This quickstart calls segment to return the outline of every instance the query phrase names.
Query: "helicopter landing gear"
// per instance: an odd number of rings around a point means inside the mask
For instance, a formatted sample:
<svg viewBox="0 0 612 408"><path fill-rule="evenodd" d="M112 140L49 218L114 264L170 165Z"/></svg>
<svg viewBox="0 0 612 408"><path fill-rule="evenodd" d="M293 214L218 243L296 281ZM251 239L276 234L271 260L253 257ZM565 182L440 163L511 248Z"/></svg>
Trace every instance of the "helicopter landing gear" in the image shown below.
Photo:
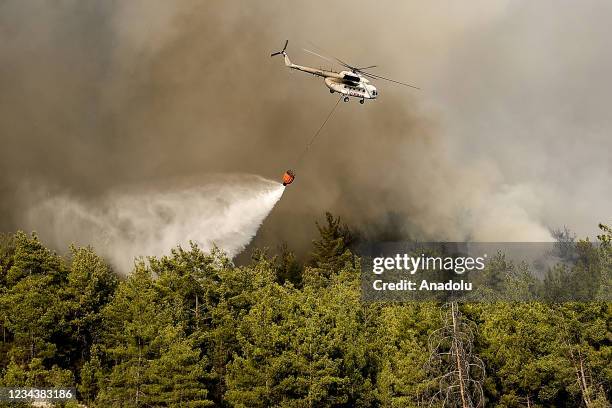
<svg viewBox="0 0 612 408"><path fill-rule="evenodd" d="M365 100L363 99L362 98L359 102L360 104L364 104Z"/></svg>
<svg viewBox="0 0 612 408"><path fill-rule="evenodd" d="M333 91L335 90L331 89L328 91L332 94L335 92Z"/></svg>
<svg viewBox="0 0 612 408"><path fill-rule="evenodd" d="M344 97L344 102L349 102L349 97L347 96Z"/></svg>

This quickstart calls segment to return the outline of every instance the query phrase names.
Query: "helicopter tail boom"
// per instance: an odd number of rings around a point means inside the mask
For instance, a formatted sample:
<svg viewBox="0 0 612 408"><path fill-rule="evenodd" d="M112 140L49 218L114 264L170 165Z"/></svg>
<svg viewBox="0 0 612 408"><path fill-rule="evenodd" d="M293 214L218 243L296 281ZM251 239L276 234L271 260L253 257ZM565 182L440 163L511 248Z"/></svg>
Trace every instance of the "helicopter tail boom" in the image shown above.
<svg viewBox="0 0 612 408"><path fill-rule="evenodd" d="M288 43L286 39L283 49L280 51L272 53L271 58L278 55L282 55L284 58L284 62L287 67L291 69L300 71L308 73L317 76L326 78L331 77L341 79L342 77L339 73L331 71L327 71L311 67L294 64L290 59L286 51Z"/></svg>

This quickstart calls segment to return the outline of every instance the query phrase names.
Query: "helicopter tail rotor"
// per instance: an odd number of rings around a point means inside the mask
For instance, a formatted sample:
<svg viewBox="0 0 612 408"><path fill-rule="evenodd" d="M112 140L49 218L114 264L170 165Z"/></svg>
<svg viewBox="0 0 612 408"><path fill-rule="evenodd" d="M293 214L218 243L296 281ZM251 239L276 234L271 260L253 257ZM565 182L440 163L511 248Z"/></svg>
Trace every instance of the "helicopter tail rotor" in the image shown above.
<svg viewBox="0 0 612 408"><path fill-rule="evenodd" d="M277 52L272 53L271 56L272 57L278 55L286 55L286 52L285 52L288 45L288 41L287 39L282 50Z"/></svg>

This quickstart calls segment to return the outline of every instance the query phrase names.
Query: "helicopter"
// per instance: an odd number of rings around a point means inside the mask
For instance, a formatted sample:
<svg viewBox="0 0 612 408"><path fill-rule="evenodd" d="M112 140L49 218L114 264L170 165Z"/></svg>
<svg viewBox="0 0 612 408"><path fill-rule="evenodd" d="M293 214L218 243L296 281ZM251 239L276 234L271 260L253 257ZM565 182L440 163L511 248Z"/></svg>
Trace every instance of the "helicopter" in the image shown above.
<svg viewBox="0 0 612 408"><path fill-rule="evenodd" d="M288 44L287 39L282 50L271 54L271 58L278 55L283 55L285 64L288 68L308 73L316 76L323 77L325 84L329 89L332 94L336 92L344 96L343 98L344 102L348 102L351 97L358 98L360 103L363 105L366 99L372 100L376 99L379 95L378 89L370 83L370 79L377 79L389 81L397 84L417 89L418 87L368 72L366 70L377 67L375 65L360 67L353 66L335 57L331 58L306 49L303 50L330 62L335 63L348 69L338 72L325 70L299 65L292 63L286 51Z"/></svg>

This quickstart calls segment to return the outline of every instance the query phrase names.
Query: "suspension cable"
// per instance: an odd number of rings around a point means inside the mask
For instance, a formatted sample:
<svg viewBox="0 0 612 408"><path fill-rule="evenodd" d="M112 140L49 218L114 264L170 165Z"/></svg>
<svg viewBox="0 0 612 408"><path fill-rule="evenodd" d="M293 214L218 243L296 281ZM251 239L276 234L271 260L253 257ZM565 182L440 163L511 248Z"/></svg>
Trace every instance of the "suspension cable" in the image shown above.
<svg viewBox="0 0 612 408"><path fill-rule="evenodd" d="M343 99L344 95L341 95L338 99L333 107L321 125L307 144L304 149L298 157L296 167L297 168L300 163L305 155L311 147L321 132L324 127L331 117L336 109L340 101Z"/></svg>

